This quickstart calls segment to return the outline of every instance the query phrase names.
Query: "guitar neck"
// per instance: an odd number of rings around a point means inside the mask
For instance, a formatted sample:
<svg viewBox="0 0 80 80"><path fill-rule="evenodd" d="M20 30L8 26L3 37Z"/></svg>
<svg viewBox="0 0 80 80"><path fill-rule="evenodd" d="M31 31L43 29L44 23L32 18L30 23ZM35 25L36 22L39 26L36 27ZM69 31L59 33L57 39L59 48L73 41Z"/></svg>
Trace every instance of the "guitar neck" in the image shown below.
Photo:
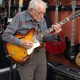
<svg viewBox="0 0 80 80"><path fill-rule="evenodd" d="M58 21L58 7L56 7L55 14L55 25Z"/></svg>
<svg viewBox="0 0 80 80"><path fill-rule="evenodd" d="M72 21L72 25L71 38L71 46L74 46L75 43L74 42L75 28L75 19L73 19ZM74 0L72 2L72 8L73 14L74 14L76 6L76 1Z"/></svg>
<svg viewBox="0 0 80 80"><path fill-rule="evenodd" d="M73 14L66 18L57 24L59 24L61 26L66 23L70 20L71 20L79 16L80 14L80 10L77 11ZM36 36L37 39L40 40L45 36L49 34L50 32L54 30L54 29L55 28L51 27L49 28ZM53 35L57 34L55 33L54 31Z"/></svg>
<svg viewBox="0 0 80 80"><path fill-rule="evenodd" d="M58 8L61 4L61 2L60 1L56 1L55 4L55 25L58 21Z"/></svg>
<svg viewBox="0 0 80 80"><path fill-rule="evenodd" d="M12 11L10 11L11 9L11 0L9 0L9 1L8 5L9 3L8 10L8 22L11 22L12 20L10 12Z"/></svg>
<svg viewBox="0 0 80 80"><path fill-rule="evenodd" d="M23 4L19 4L19 7L18 12L21 12L21 10L23 6Z"/></svg>
<svg viewBox="0 0 80 80"><path fill-rule="evenodd" d="M72 22L72 26L71 37L71 46L74 46L75 43L74 42L75 30L75 20L74 18Z"/></svg>
<svg viewBox="0 0 80 80"><path fill-rule="evenodd" d="M18 12L21 12L21 8L20 7Z"/></svg>

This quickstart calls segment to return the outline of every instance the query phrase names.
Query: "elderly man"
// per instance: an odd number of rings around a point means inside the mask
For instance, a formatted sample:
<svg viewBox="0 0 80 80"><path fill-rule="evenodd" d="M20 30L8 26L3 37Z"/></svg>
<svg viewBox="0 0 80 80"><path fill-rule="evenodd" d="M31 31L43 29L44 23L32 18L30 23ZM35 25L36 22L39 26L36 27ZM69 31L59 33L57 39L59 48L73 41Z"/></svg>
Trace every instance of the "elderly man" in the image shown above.
<svg viewBox="0 0 80 80"><path fill-rule="evenodd" d="M15 33L18 34L16 33L21 34L27 34L28 31L33 28L36 28L38 32L38 34L46 30L47 30L47 26L45 21L44 16L45 15L47 6L45 2L41 0L31 0L30 2L27 10L20 12L16 14L11 22L7 27L2 36L3 40L9 42L9 43L17 45L22 47L26 49L29 49L33 47L33 42L29 41L30 40L25 40L17 38L14 35ZM43 47L39 49L35 49L32 56L28 61L28 62L25 63L21 65L19 65L19 72L21 80L46 80L47 69L46 68L46 59L45 48ZM49 34L45 36L40 40L43 41L50 41L54 39L54 35L53 34ZM55 32L56 34L60 32L61 31L61 27L57 24L56 25L52 25L53 28L54 26Z"/></svg>

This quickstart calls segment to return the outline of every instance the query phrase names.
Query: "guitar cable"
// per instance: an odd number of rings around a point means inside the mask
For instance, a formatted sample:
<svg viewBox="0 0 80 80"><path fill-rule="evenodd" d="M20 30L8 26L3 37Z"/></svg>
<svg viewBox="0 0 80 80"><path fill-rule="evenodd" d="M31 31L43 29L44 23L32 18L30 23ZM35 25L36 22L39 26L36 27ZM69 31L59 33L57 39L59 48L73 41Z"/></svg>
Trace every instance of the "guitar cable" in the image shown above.
<svg viewBox="0 0 80 80"><path fill-rule="evenodd" d="M11 62L10 70L9 79L10 80L11 80L11 78L13 67L13 62Z"/></svg>

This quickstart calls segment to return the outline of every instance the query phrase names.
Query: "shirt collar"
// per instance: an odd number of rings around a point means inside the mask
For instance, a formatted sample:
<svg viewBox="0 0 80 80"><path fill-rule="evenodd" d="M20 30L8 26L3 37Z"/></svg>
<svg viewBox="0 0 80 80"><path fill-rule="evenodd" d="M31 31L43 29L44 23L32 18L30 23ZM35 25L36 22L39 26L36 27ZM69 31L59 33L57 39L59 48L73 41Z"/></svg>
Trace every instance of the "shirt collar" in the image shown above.
<svg viewBox="0 0 80 80"><path fill-rule="evenodd" d="M29 12L29 9L27 9L26 12L26 21L33 20Z"/></svg>

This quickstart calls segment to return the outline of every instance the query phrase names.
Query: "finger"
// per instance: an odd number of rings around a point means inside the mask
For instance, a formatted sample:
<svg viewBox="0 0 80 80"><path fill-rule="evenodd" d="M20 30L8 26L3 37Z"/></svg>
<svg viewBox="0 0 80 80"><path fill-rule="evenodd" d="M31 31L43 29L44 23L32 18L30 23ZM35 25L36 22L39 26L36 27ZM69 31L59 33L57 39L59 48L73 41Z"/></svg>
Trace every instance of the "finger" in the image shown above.
<svg viewBox="0 0 80 80"><path fill-rule="evenodd" d="M56 23L57 26L60 26L60 24Z"/></svg>
<svg viewBox="0 0 80 80"><path fill-rule="evenodd" d="M54 27L54 25L51 25L51 27Z"/></svg>
<svg viewBox="0 0 80 80"><path fill-rule="evenodd" d="M33 46L31 45L26 45L26 48L29 49Z"/></svg>

